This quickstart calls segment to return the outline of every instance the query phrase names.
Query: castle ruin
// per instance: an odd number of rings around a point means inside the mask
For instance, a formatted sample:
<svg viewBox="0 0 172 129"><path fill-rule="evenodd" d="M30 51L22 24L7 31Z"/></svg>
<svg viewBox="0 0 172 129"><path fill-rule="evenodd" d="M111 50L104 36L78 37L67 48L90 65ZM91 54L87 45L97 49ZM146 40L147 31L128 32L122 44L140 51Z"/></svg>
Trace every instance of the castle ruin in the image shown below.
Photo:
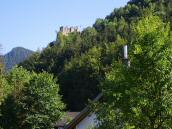
<svg viewBox="0 0 172 129"><path fill-rule="evenodd" d="M60 31L62 34L67 36L69 33L76 32L80 32L79 28L77 26L75 27L71 27L65 26L67 27L61 26L60 29Z"/></svg>

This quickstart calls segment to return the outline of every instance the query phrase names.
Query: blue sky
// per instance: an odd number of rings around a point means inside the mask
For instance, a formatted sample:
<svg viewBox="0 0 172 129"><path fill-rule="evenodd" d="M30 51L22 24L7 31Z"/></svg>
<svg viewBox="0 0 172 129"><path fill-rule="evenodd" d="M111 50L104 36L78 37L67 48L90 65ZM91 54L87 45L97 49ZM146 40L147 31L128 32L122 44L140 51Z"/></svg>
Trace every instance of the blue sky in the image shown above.
<svg viewBox="0 0 172 129"><path fill-rule="evenodd" d="M47 46L48 43L56 39L56 31L58 31L60 26L80 26L82 29L88 26L92 26L97 18L103 18L112 12L114 8L118 8L125 5L129 0L0 0L0 43L2 46L2 54L9 52L13 48L19 46L34 50L40 49Z"/></svg>

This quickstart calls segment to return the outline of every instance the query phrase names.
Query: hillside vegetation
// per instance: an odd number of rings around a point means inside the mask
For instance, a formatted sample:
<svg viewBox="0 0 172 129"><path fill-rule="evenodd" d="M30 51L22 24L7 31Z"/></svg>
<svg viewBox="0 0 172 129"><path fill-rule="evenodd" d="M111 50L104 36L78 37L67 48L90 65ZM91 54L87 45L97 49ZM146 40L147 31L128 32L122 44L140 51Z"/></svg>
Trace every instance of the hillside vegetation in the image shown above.
<svg viewBox="0 0 172 129"><path fill-rule="evenodd" d="M63 95L63 100L67 105L67 109L73 111L79 111L84 108L88 101L88 99L93 99L101 90L100 86L102 81L104 81L106 72L111 71L113 62L123 59L123 46L126 44L130 45L133 39L134 35L131 28L136 23L143 17L149 15L156 15L160 17L164 23L168 23L168 22L172 23L172 0L130 0L126 6L116 9L109 15L104 19L97 19L94 25L85 29L80 33L71 33L67 36L65 36L60 33L58 33L56 42L54 46L48 46L40 53L36 53L27 60L20 64L20 65L30 71L34 71L38 73L44 71L51 73L58 78L58 82L60 87L60 94ZM172 24L169 25L172 26Z"/></svg>
<svg viewBox="0 0 172 129"><path fill-rule="evenodd" d="M18 66L6 73L3 72L3 65L1 60L0 62L0 129L52 129L57 122L62 119L64 112L71 111L81 111L87 104L92 111L95 112L98 120L98 129L172 129L172 123L172 57L172 0L130 0L126 6L115 10L104 19L97 19L94 25L85 29L81 32L74 32L64 36L60 31L57 35L57 40L51 43L41 52L36 52ZM96 102L89 101L89 99L93 99L101 92L103 96L100 101ZM123 50L124 45L128 45L128 59L124 59Z"/></svg>

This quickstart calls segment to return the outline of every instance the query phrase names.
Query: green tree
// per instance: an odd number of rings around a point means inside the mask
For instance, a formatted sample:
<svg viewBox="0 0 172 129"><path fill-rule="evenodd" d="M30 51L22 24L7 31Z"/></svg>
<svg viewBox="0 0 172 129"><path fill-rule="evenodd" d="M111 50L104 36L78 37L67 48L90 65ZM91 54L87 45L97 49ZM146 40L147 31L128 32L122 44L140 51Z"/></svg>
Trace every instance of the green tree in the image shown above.
<svg viewBox="0 0 172 129"><path fill-rule="evenodd" d="M45 72L39 74L27 72L27 71L21 68L14 68L8 76L8 80L10 84L13 88L13 92L9 95L1 105L2 115L0 118L0 125L5 129L24 129L22 128L29 129L52 129L54 124L61 118L62 114L62 110L64 109L64 105L61 101L61 96L58 95L59 90L58 86L55 81L53 76Z"/></svg>
<svg viewBox="0 0 172 129"><path fill-rule="evenodd" d="M58 33L56 42L46 48L40 53L35 54L28 60L21 64L24 68L30 71L34 71L38 73L44 71L51 73L56 77L59 78L60 86L61 89L65 89L68 85L77 83L77 78L76 81L72 80L71 77L80 77L79 74L76 75L76 71L85 75L85 77L91 75L92 72L88 73L89 69L84 72L83 73L83 69L79 68L73 67L69 70L65 70L65 65L68 64L73 63L73 58L77 58L74 60L78 60L78 65L80 60L82 60L83 56L87 56L88 52L95 47L102 47L103 49L99 58L101 59L101 63L103 63L102 67L103 71L111 70L111 64L113 59L117 60L121 58L123 54L121 50L122 50L122 44L128 43L132 37L135 37L131 31L132 24L138 21L141 17L146 16L151 13L155 14L161 17L164 22L170 22L172 28L172 16L171 18L172 10L171 6L172 4L172 0L130 0L128 4L124 7L116 9L109 15L104 19L97 19L93 27L86 28L80 33L72 33L68 35L62 35L62 33ZM61 92L64 98L68 92L72 93L74 89L73 88L66 90L67 92ZM70 105L71 101L71 97L68 96L67 105ZM80 82L85 82L85 78L80 78ZM66 80L70 80L72 83L67 84ZM65 79L61 76L65 74ZM77 97L78 98L82 98L82 95ZM71 106L79 105L78 103ZM75 91L79 87L75 87ZM106 48L107 45L110 48ZM74 108L69 108L70 110ZM104 78L104 74L102 77ZM89 91L90 93L93 91Z"/></svg>
<svg viewBox="0 0 172 129"><path fill-rule="evenodd" d="M0 52L0 55L0 74L2 74L4 67L3 56L1 54ZM1 43L0 46L0 51L1 52L2 47L1 49Z"/></svg>
<svg viewBox="0 0 172 129"><path fill-rule="evenodd" d="M8 97L6 96L10 93L11 89L4 75L3 70L3 56L0 55L0 107L1 105L6 97ZM0 117L1 115L1 109L0 111ZM0 51L1 49L1 44L0 46Z"/></svg>
<svg viewBox="0 0 172 129"><path fill-rule="evenodd" d="M172 91L172 83L171 78L172 74L172 59L171 61L172 53L172 42L169 24L164 24L160 18L155 16L150 16L142 18L139 23L134 25L133 30L133 35L134 37L130 46L130 51L129 55L131 63L131 67L128 67L121 61L114 63L112 71L106 75L106 79L102 86L105 102L95 105L95 111L97 111L100 122L100 128L104 129L105 128L113 129L116 128L130 128L153 129L158 129L162 128L169 129L172 127L172 97L171 99Z"/></svg>
<svg viewBox="0 0 172 129"><path fill-rule="evenodd" d="M36 52L34 53L26 60L20 63L19 66L21 66L29 71L41 72L43 69L42 62L40 60L40 52Z"/></svg>
<svg viewBox="0 0 172 129"><path fill-rule="evenodd" d="M4 100L6 96L10 93L11 89L8 83L3 75L0 75L0 106L1 104Z"/></svg>
<svg viewBox="0 0 172 129"><path fill-rule="evenodd" d="M101 56L101 48L95 48L92 48L89 52L78 59L77 57L72 59L70 63L66 63L64 71L59 77L59 82L62 94L64 95L64 100L67 104L69 110L75 111L79 111L83 109L86 105L88 101L88 97L90 99L94 99L99 92L98 85L102 76L101 69L100 54Z"/></svg>
<svg viewBox="0 0 172 129"><path fill-rule="evenodd" d="M88 27L82 31L81 36L82 42L80 48L82 53L86 52L87 51L97 43L97 32L95 28Z"/></svg>
<svg viewBox="0 0 172 129"><path fill-rule="evenodd" d="M33 74L31 78L30 83L25 86L28 88L24 89L23 94L24 97L20 99L20 104L19 104L23 111L22 110L21 115L25 115L24 116L24 120L20 128L23 129L23 128L28 129L52 129L54 123L61 119L62 113L63 108L64 110L64 105L61 101L61 97L58 94L59 90L58 86L53 78L53 76L49 74L44 72L44 73L37 74Z"/></svg>

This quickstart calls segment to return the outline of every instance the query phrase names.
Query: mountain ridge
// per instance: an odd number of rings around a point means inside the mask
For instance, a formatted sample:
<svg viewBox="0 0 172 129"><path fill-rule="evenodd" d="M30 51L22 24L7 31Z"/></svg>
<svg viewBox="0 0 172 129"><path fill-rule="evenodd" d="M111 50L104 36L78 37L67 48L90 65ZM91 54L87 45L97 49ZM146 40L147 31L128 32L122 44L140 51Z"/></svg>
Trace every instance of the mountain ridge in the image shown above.
<svg viewBox="0 0 172 129"><path fill-rule="evenodd" d="M34 52L34 51L27 49L23 47L16 47L14 48L9 52L4 55L3 56L5 68L6 71L10 70L12 67L22 62L30 57Z"/></svg>

